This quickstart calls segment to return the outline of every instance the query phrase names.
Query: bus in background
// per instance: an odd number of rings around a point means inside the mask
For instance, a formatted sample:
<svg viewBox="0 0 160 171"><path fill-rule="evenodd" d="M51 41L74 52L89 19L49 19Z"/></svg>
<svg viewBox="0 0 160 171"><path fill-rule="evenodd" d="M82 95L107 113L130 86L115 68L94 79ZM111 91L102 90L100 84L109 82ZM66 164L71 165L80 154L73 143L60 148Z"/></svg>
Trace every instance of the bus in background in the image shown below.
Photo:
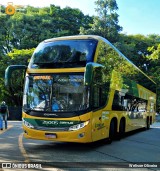
<svg viewBox="0 0 160 171"><path fill-rule="evenodd" d="M6 69L5 76L5 81L7 86L12 86L10 80L14 71L25 68L26 72L23 99L23 111L22 115L24 135L27 138L43 140L86 143L107 139L111 141L115 138L120 138L127 132L144 127L148 130L155 119L156 93L156 84L144 73L130 61L117 49L107 40L100 36L86 35L81 35L77 36L72 36L49 39L44 41L39 44L32 56L28 67L19 65L10 66Z"/></svg>

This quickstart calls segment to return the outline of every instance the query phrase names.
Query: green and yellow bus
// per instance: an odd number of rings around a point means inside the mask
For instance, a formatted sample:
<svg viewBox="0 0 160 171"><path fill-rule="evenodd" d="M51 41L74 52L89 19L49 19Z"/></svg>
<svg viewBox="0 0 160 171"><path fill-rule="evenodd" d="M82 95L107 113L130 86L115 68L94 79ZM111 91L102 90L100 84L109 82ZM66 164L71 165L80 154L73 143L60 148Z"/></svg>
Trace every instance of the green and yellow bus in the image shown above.
<svg viewBox="0 0 160 171"><path fill-rule="evenodd" d="M87 143L105 139L111 140L115 138L121 138L127 132L144 127L148 130L155 119L156 93L156 84L144 73L129 60L107 40L100 36L88 35L79 35L77 36L72 36L49 39L41 42L35 50L28 66L9 66L6 70L5 76L7 85L9 85L9 80L14 70L22 69L26 69L26 73L25 80L23 98L23 112L22 117L23 123L24 137L39 140L46 140L66 142L72 142Z"/></svg>

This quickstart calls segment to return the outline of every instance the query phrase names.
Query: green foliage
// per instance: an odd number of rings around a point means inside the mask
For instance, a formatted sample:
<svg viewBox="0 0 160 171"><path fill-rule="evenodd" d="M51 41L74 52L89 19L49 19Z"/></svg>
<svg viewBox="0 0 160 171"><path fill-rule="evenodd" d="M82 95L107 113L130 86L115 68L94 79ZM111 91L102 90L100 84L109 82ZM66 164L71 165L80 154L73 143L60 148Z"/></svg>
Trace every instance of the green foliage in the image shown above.
<svg viewBox="0 0 160 171"><path fill-rule="evenodd" d="M0 54L6 54L10 52L13 48L20 49L27 49L35 47L42 41L49 38L63 36L79 34L79 30L82 25L85 29L89 27L89 23L93 20L90 16L86 15L86 16L78 9L73 9L69 7L64 8L62 9L59 7L52 5L49 7L41 8L37 8L30 6L26 7L24 11L20 12L16 12L13 16L6 15L4 14L0 16L1 29L0 30Z"/></svg>
<svg viewBox="0 0 160 171"><path fill-rule="evenodd" d="M156 60L160 59L160 43L157 48L156 50L154 47L155 46L150 47L149 46L147 50L150 52L152 52L152 54L146 57L149 59Z"/></svg>
<svg viewBox="0 0 160 171"><path fill-rule="evenodd" d="M5 86L4 83L4 73L6 68L10 65L14 65L19 64L24 65L28 65L29 59L30 59L32 54L34 50L34 48L30 49L21 49L23 50L14 49L5 56L0 61L1 68L0 69L0 94L1 92L0 101L6 100L4 101L6 101L8 105L12 105L12 106L16 105L17 106L21 106L22 100L23 81L24 72L23 74L22 71L18 72L16 72L13 74L13 78L12 81L14 86L8 90Z"/></svg>
<svg viewBox="0 0 160 171"><path fill-rule="evenodd" d="M115 45L120 51L136 65L145 72L147 72L152 67L151 62L146 56L148 56L152 53L147 50L149 46L152 46L153 44L157 44L158 40L160 40L160 36L155 36L157 37L156 39L154 34L154 36L150 35L146 36L138 34L139 35L129 35L121 34L120 37L119 42L116 42Z"/></svg>
<svg viewBox="0 0 160 171"><path fill-rule="evenodd" d="M9 16L5 15L1 14L3 15L0 15L0 21L1 25L0 30L0 55L3 54L7 54L10 50L11 52L12 47L10 43L10 42L12 38L11 34L12 34L10 30L10 26L11 22L9 18Z"/></svg>
<svg viewBox="0 0 160 171"><path fill-rule="evenodd" d="M79 34L79 30L82 25L85 29L89 28L89 22L90 24L93 20L92 17L91 17L87 15L86 16L78 9L73 9L69 7L66 7L62 9L59 7L54 6L56 5L51 5L50 10L51 8L50 13L52 17L52 23L54 23L54 27L56 32L57 32L55 36L71 35L75 35Z"/></svg>
<svg viewBox="0 0 160 171"><path fill-rule="evenodd" d="M96 2L95 0L96 7L97 5L96 11L98 14L98 16L94 17L94 19L93 24L92 24L90 29L87 30L82 27L81 28L80 30L81 34L92 34L101 36L107 38L110 42L114 43L114 42L118 41L119 34L118 34L122 29L123 28L118 25L118 15L116 12L116 11L118 8L116 1L117 0L97 0Z"/></svg>
<svg viewBox="0 0 160 171"><path fill-rule="evenodd" d="M160 113L160 44L153 46L149 47L148 46L148 51L152 53L151 54L145 57L149 60L152 67L151 66L150 73L151 77L154 79L157 84L157 109ZM156 46L156 48L154 47Z"/></svg>
<svg viewBox="0 0 160 171"><path fill-rule="evenodd" d="M28 65L29 60L31 57L35 49L36 48L31 48L33 49L23 49L19 50L17 49L13 49L12 52L11 52L7 54L8 56L11 60L11 62L10 60L11 64L17 64L17 63L21 65Z"/></svg>

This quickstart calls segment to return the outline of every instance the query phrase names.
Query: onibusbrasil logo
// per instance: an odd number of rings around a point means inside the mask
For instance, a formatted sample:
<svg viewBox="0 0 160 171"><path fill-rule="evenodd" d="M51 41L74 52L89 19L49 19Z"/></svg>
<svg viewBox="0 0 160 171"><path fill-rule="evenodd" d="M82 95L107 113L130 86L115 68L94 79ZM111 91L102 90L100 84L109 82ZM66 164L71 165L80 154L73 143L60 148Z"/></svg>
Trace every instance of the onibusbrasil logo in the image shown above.
<svg viewBox="0 0 160 171"><path fill-rule="evenodd" d="M15 11L20 11L24 10L23 6L24 7L23 5L14 5L13 2L9 2L8 1L7 6L5 9L5 13L8 15L13 15L17 12Z"/></svg>
<svg viewBox="0 0 160 171"><path fill-rule="evenodd" d="M8 5L5 10L6 14L10 15L14 15L16 10L15 11L15 7L14 7L12 2L8 2Z"/></svg>

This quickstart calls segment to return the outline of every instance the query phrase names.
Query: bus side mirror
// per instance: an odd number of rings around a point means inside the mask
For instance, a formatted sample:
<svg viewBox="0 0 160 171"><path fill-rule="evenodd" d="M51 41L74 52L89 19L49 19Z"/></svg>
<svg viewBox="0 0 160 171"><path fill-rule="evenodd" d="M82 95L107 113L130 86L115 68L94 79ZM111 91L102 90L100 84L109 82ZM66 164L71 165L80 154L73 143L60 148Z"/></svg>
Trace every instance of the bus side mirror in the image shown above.
<svg viewBox="0 0 160 171"><path fill-rule="evenodd" d="M94 80L93 79L95 70L101 69L100 70L103 68L104 68L104 66L97 63L90 62L90 64L89 62L86 66L86 69L84 77L84 84L87 86L91 86L91 85Z"/></svg>
<svg viewBox="0 0 160 171"><path fill-rule="evenodd" d="M27 67L28 66L22 65L10 65L12 66L8 66L5 71L5 86L10 87L11 85L11 80L13 71L20 70L26 71Z"/></svg>

